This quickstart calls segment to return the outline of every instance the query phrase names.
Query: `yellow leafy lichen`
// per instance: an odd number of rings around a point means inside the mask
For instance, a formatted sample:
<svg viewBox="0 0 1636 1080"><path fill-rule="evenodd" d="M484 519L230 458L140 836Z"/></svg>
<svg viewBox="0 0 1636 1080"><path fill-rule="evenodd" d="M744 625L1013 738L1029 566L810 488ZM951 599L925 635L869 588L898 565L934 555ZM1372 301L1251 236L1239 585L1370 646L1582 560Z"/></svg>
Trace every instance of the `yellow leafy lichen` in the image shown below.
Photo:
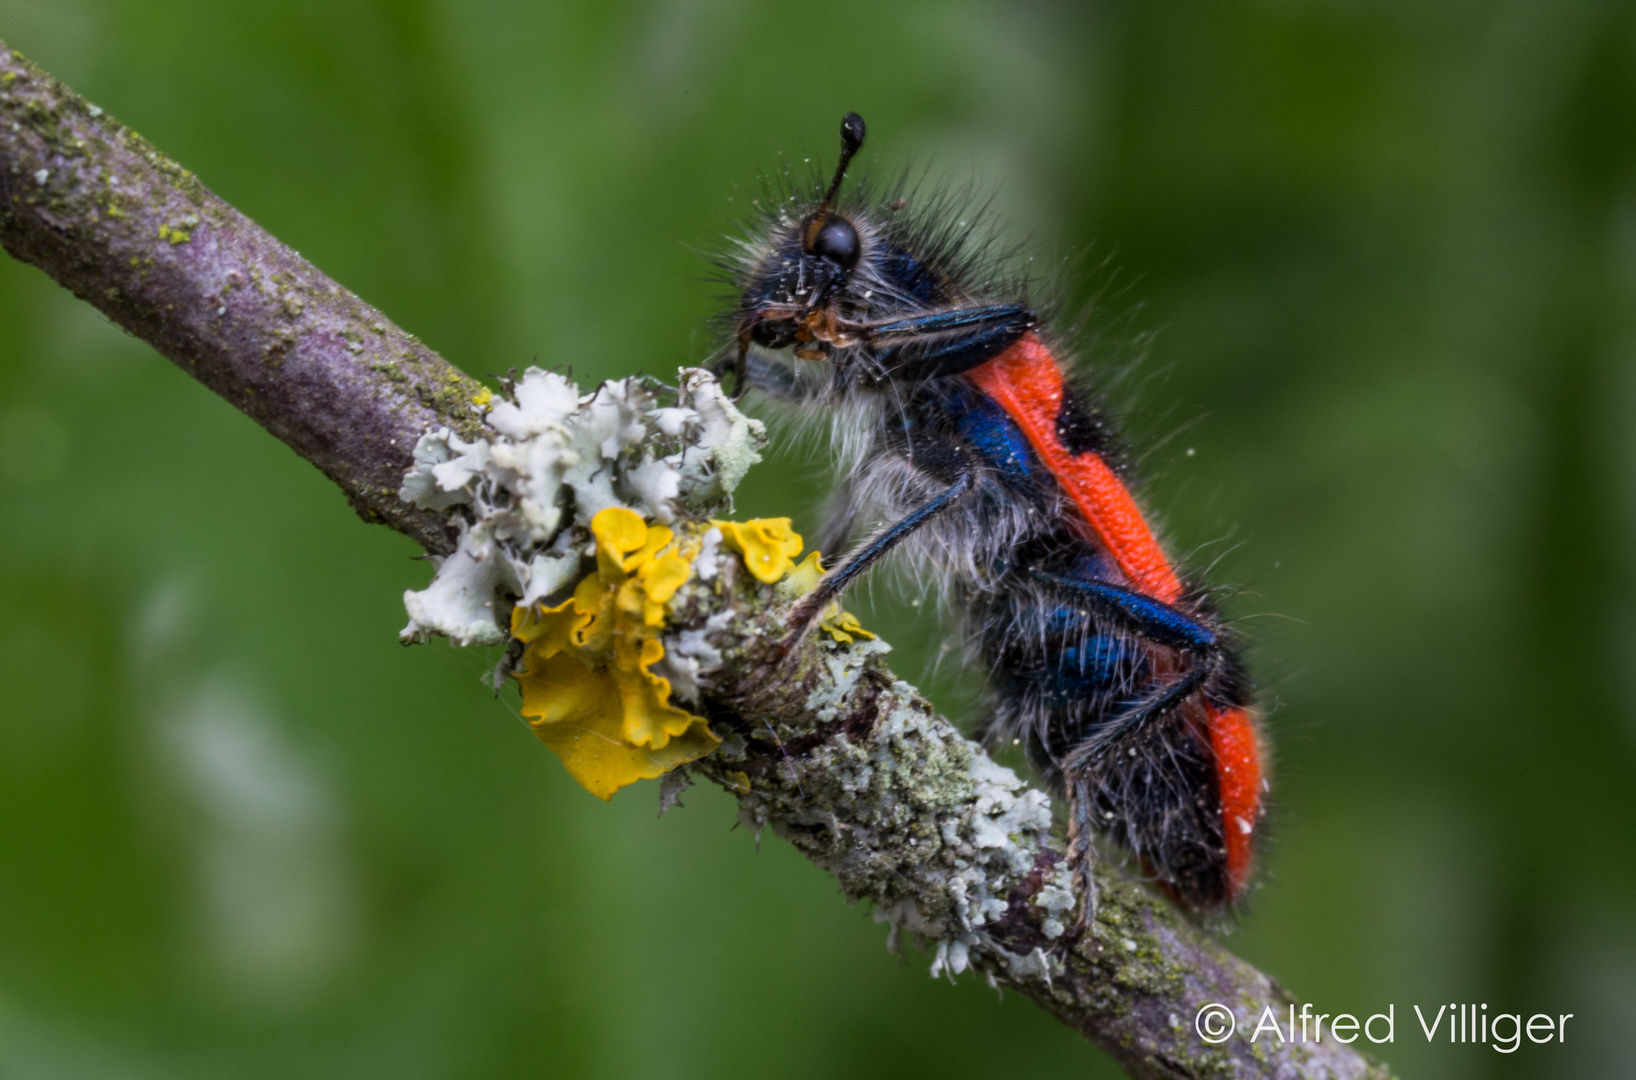
<svg viewBox="0 0 1636 1080"><path fill-rule="evenodd" d="M740 554L752 575L765 584L776 583L795 567L793 559L802 551L803 539L791 530L791 519L785 517L736 522L712 521L713 525L722 531L724 546Z"/></svg>
<svg viewBox="0 0 1636 1080"><path fill-rule="evenodd" d="M522 715L583 787L604 799L638 779L653 778L711 753L720 743L704 720L670 703L670 681L650 670L665 654L660 636L669 602L692 575L692 563L701 550L700 526L680 525L681 535L666 526L650 525L632 510L618 507L603 510L591 519L597 569L579 582L569 600L552 607L517 607L512 613L512 634L526 646L514 674L522 692ZM752 575L765 584L778 584L780 596L791 600L813 590L824 573L816 551L797 564L804 543L785 518L710 523L722 532L724 546L740 554ZM840 644L874 636L834 602L825 611L819 627ZM737 772L729 778L747 792L749 777Z"/></svg>
<svg viewBox="0 0 1636 1080"><path fill-rule="evenodd" d="M831 603L826 610L825 615L820 624L820 628L829 634L833 640L843 644L850 644L859 638L874 640L877 636L862 628L854 615L841 609L838 603Z"/></svg>
<svg viewBox="0 0 1636 1080"><path fill-rule="evenodd" d="M815 589L824 572L819 551L813 551L802 561L794 565L787 575L778 584L778 593L782 598L792 600L805 595Z"/></svg>
<svg viewBox="0 0 1636 1080"><path fill-rule="evenodd" d="M523 693L522 711L537 736L557 753L579 784L603 799L638 779L655 777L712 752L720 742L702 719L670 704L670 682L650 669L665 653L657 634L664 621L665 605L688 578L699 545L693 540L676 543L672 529L648 525L633 511L615 507L599 512L591 522L597 545L597 571L581 581L570 599L554 607L516 608L512 616L512 634L526 645L515 676Z"/></svg>

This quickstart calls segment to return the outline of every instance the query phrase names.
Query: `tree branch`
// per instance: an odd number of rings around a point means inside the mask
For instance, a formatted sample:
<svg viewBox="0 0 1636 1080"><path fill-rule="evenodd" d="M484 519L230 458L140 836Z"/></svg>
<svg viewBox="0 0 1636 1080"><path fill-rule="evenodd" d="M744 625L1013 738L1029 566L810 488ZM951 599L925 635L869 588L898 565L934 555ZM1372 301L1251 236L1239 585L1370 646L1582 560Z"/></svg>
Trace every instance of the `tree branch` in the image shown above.
<svg viewBox="0 0 1636 1080"><path fill-rule="evenodd" d="M411 507L396 496L417 436L434 423L470 432L480 424L482 387L208 190L195 176L0 42L0 242L12 255L41 269L247 414L334 480L363 519L387 524L440 554L454 546L441 516Z"/></svg>
<svg viewBox="0 0 1636 1080"><path fill-rule="evenodd" d="M1294 999L1129 876L1108 864L1099 868L1100 902L1089 933L1071 931L1069 880L1042 793L1027 790L884 666L877 647L838 645L814 635L792 663L774 658L786 608L740 573L731 589L688 591L674 618L680 627L710 627L724 658L704 699L711 721L738 736L696 767L739 797L741 816L753 827L769 826L837 878L849 898L871 900L883 919L936 945L935 971L956 975L968 966L1030 998L1107 1051L1135 1077L1387 1077L1384 1070L1346 1044L1248 1037L1267 1006L1283 1024ZM439 425L471 438L481 432L485 390L206 189L198 179L0 42L0 242L14 257L39 267L256 420L334 480L362 518L389 525L439 554L454 547L449 518L405 504L397 494L418 436ZM1214 1001L1231 1009L1239 1030L1218 1044L1205 1043L1194 1027L1197 1010Z"/></svg>

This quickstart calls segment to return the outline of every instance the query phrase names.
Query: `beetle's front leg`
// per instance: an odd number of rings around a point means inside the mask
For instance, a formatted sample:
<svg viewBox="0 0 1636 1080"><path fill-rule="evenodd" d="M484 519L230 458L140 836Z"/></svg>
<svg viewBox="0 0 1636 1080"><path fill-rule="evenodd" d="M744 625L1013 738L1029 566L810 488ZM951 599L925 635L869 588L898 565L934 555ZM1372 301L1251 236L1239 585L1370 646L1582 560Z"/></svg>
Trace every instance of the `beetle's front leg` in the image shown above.
<svg viewBox="0 0 1636 1080"><path fill-rule="evenodd" d="M1020 304L972 305L869 323L839 322L837 330L868 346L882 369L895 379L921 379L957 375L996 357L1037 326L1038 320L1031 310Z"/></svg>
<svg viewBox="0 0 1636 1080"><path fill-rule="evenodd" d="M736 337L732 368L734 375L733 400L739 400L748 389L747 368L749 350L754 343L773 349L783 348L799 340L799 331L793 323L805 312L800 306L789 304L766 304L756 309L742 324ZM781 322L792 323L789 328L773 325Z"/></svg>

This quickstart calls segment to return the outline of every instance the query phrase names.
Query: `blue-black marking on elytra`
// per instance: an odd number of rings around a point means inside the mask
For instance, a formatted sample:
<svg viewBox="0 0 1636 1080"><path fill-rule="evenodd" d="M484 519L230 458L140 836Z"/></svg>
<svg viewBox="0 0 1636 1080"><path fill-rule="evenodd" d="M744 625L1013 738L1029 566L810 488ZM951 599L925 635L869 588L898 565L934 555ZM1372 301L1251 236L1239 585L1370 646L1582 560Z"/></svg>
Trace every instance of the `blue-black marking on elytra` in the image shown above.
<svg viewBox="0 0 1636 1080"><path fill-rule="evenodd" d="M944 395L941 403L955 423L957 431L975 453L1014 486L1021 488L1036 487L1049 481L1049 477L1022 432L1005 412L990 399L968 387L959 386Z"/></svg>

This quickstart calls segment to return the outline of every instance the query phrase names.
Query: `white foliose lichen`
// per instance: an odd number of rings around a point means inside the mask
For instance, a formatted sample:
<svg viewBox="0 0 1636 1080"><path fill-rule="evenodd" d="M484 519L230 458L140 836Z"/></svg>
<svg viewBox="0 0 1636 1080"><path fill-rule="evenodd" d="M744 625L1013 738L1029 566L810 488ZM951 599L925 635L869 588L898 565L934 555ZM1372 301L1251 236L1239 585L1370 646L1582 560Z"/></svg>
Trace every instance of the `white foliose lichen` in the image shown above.
<svg viewBox="0 0 1636 1080"><path fill-rule="evenodd" d="M952 919L944 921L930 973L934 976L961 974L969 965L972 952L979 950L1004 962L1015 980L1027 977L1051 978L1053 961L1039 950L1022 956L1000 949L984 932L984 927L1004 917L1008 908L1010 890L1031 872L1052 824L1049 798L1042 792L1030 788L1010 769L999 765L978 749L971 757L969 773L975 796L961 804L963 813L943 819L941 831L947 868L931 868L926 875L934 882L940 882L950 902Z"/></svg>
<svg viewBox="0 0 1636 1080"><path fill-rule="evenodd" d="M1046 913L1041 926L1044 936L1054 940L1066 932L1077 898L1075 891L1075 876L1068 862L1064 860L1057 863L1046 876L1040 890L1033 898L1032 903Z"/></svg>
<svg viewBox="0 0 1636 1080"><path fill-rule="evenodd" d="M886 692L894 700L865 744L838 737L811 754L799 788L802 797L788 807L790 825L807 838L828 825L836 839L825 852L808 852L840 878L850 894L875 901L877 920L890 924L889 948L904 930L929 942L934 950L931 974L953 976L968 970L978 954L988 959L987 971L1002 965L1013 979L1050 979L1062 962L1040 950L1018 955L1001 947L988 930L1007 913L1011 891L1033 873L1053 827L1049 800L926 710L911 687L899 681ZM877 643L869 642L831 649L823 659L829 670L805 703L819 721L833 720ZM1056 937L1075 902L1072 881L1053 870L1047 874L1046 890L1035 898L1055 920ZM833 832L836 820L845 820L844 836Z"/></svg>
<svg viewBox="0 0 1636 1080"><path fill-rule="evenodd" d="M584 397L563 375L530 367L514 385L508 399L497 400L485 417L485 433L469 442L445 427L423 434L414 449L414 465L403 480L399 497L420 507L460 515L461 535L455 554L434 560L438 570L429 588L404 593L410 621L399 636L408 643L446 635L455 645L494 645L508 639L507 619L513 605L546 598L582 576L586 566L584 527L597 512L618 505L660 523L721 511L765 444L765 426L739 412L707 370L682 368L674 393L638 377L609 381ZM693 651L694 662L709 656L702 638Z"/></svg>
<svg viewBox="0 0 1636 1080"><path fill-rule="evenodd" d="M653 668L655 673L669 680L673 695L687 701L699 701L702 679L710 672L719 668L724 657L709 641L709 635L725 630L733 618L733 611L723 611L709 617L703 627L664 635L665 652ZM696 560L695 573L699 575ZM720 531L711 529L717 536Z"/></svg>

